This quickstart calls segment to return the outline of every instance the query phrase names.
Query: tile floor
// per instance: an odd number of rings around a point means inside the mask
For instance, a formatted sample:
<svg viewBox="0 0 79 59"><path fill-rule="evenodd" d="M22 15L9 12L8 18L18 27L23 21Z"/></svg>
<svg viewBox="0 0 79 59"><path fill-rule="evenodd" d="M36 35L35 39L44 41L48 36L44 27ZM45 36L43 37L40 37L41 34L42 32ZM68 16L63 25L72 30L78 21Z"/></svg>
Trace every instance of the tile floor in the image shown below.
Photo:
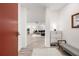
<svg viewBox="0 0 79 59"><path fill-rule="evenodd" d="M27 42L28 40L27 44L28 42L27 48L22 48L20 52L17 54L20 56L31 56L33 48L40 48L44 47L45 43L44 45L45 40L44 42L45 38L46 37L34 34L30 34L32 35L28 35L27 38L28 39Z"/></svg>
<svg viewBox="0 0 79 59"><path fill-rule="evenodd" d="M45 46L44 42L45 43L44 39L45 41L45 37L43 36L38 35L34 34L30 34L32 35L28 35L27 40L28 38L28 43L27 48L22 48L20 52L17 54L20 56L32 56L33 49L38 48L45 48L44 44ZM63 53L64 52L58 51L61 52L62 55L65 56L67 55ZM54 48L58 48L56 47L51 47Z"/></svg>

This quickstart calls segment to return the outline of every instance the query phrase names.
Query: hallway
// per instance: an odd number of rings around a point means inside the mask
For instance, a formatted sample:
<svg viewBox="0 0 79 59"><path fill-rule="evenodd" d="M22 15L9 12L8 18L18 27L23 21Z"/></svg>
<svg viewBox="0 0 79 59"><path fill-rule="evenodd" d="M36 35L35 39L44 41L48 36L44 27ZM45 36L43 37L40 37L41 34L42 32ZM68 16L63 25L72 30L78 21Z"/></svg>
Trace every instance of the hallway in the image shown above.
<svg viewBox="0 0 79 59"><path fill-rule="evenodd" d="M37 34L28 34L27 37L27 45L28 43L27 47L30 48L39 48L44 47L45 43L45 37Z"/></svg>
<svg viewBox="0 0 79 59"><path fill-rule="evenodd" d="M27 56L30 56L32 53L33 48L43 48L45 44L44 42L45 38L46 37L34 34L28 34L27 37L28 41L27 44L28 42L27 48L20 49L22 50L20 52L19 55Z"/></svg>
<svg viewBox="0 0 79 59"><path fill-rule="evenodd" d="M39 55L46 56L44 55L49 56L47 55L52 56L58 56L62 55L62 56L64 55L65 56L68 54L64 54L64 51L68 53L73 56L78 55L79 55L79 42L78 44L79 40L78 41L79 35L78 37L79 33L79 30L75 28L79 28L79 23L77 22L78 21L79 21L79 10L78 12L79 8L79 4L69 3L71 4L65 3L49 3L51 4L47 3L43 4L44 3L32 4L33 3L29 4L25 3L27 4L20 4L20 8L21 8L20 12L19 16L20 15L19 19L20 23L18 24L20 24L19 28L19 32L21 32L19 36L19 45L18 43L19 48L18 46L19 55L24 56L38 56L36 55L41 56ZM58 47L62 47L61 48L59 51ZM30 33L30 35L29 35L25 33ZM51 45L51 42L53 47L49 46ZM76 21L73 20L77 20L77 21ZM75 27L72 26L74 25ZM75 30L72 29L74 28Z"/></svg>

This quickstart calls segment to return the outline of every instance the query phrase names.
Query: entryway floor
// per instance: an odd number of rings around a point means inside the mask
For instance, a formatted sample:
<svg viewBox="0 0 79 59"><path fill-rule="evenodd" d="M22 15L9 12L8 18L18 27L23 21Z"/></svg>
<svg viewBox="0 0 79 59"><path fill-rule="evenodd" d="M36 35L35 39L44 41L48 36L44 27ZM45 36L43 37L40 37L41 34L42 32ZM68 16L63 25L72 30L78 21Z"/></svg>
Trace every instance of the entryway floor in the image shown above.
<svg viewBox="0 0 79 59"><path fill-rule="evenodd" d="M46 37L34 34L30 34L32 35L28 35L27 40L28 38L28 43L27 48L22 48L20 52L18 54L19 56L48 56L46 55L51 56L65 56L67 55L58 50L58 47L55 47L47 48L43 45L45 45L45 40L44 42L45 38ZM42 55L42 54L43 54L44 55Z"/></svg>
<svg viewBox="0 0 79 59"><path fill-rule="evenodd" d="M30 56L32 53L33 48L43 48L45 45L45 36L42 36L38 34L39 35L35 34L28 34L27 37L28 41L27 39L27 45L28 43L27 48L20 49L22 50L19 52L19 55L28 56Z"/></svg>

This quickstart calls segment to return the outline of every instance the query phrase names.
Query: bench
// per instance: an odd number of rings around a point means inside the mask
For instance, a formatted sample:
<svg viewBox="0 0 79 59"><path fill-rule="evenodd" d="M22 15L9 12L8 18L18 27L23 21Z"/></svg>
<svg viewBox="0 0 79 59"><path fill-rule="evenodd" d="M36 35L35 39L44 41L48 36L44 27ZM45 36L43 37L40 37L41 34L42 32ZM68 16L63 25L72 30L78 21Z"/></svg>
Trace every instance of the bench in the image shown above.
<svg viewBox="0 0 79 59"><path fill-rule="evenodd" d="M79 49L76 48L71 46L72 45L70 45L66 43L67 44L60 44L59 47L63 49L62 50L66 52L72 56L79 56Z"/></svg>

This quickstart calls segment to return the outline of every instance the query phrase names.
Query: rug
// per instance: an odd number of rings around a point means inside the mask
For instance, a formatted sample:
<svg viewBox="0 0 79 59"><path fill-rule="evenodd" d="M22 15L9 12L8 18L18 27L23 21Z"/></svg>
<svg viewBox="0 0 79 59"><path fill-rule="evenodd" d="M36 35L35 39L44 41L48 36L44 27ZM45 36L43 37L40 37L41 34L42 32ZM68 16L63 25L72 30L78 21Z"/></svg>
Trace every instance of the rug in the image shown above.
<svg viewBox="0 0 79 59"><path fill-rule="evenodd" d="M62 56L61 52L56 48L34 48L32 54L32 56Z"/></svg>

